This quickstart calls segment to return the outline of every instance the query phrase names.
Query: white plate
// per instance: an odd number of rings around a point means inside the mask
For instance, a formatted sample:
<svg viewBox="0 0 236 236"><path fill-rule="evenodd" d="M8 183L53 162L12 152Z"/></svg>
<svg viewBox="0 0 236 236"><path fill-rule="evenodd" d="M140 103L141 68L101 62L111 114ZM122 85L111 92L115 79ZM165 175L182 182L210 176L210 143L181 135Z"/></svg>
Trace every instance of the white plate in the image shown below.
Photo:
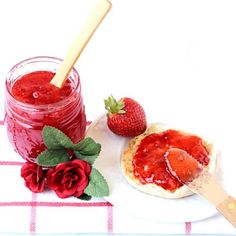
<svg viewBox="0 0 236 236"><path fill-rule="evenodd" d="M98 158L95 163L95 167L103 174L107 181L110 189L110 195L105 199L116 207L124 211L128 214L161 222L177 223L200 220L207 218L216 214L216 209L205 200L198 196L194 195L180 199L166 199L143 193L130 186L127 182L122 173L120 165L120 158L122 153L128 142L127 138L120 137L114 134L107 128L106 121L106 116L102 116L92 123L87 132L87 136L91 137L102 145L102 150Z"/></svg>

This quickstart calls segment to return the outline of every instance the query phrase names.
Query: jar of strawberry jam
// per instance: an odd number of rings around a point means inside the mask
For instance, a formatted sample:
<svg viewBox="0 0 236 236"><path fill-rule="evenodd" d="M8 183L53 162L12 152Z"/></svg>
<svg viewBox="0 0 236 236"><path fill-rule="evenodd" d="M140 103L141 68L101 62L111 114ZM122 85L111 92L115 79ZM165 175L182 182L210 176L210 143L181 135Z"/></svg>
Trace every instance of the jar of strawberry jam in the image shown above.
<svg viewBox="0 0 236 236"><path fill-rule="evenodd" d="M6 121L7 132L9 140L16 152L20 154L23 159L34 160L45 148L42 137L42 130L45 125L49 125L58 128L71 138L73 142L77 142L84 137L86 128L86 119L81 90L80 78L78 73L73 67L63 87L59 89L50 83L50 82L62 61L60 59L51 57L35 57L23 61L14 66L9 72L6 79L6 97L5 101Z"/></svg>

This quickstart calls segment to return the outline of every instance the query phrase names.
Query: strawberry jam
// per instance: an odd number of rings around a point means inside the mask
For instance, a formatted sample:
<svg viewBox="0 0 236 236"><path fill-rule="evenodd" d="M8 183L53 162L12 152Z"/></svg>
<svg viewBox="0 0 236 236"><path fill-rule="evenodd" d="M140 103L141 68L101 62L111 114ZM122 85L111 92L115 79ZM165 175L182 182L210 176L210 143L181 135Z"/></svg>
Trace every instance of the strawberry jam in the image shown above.
<svg viewBox="0 0 236 236"><path fill-rule="evenodd" d="M134 173L135 177L139 179L142 184L153 183L167 190L173 191L182 186L182 184L170 173L165 160L164 156L168 149L173 148L177 148L185 150L189 154L198 161L204 166L207 166L209 162L209 154L206 148L203 144L202 139L197 136L193 135L186 135L174 130L169 129L161 133L157 133L151 134L147 136L141 141L135 154L133 159L133 163Z"/></svg>
<svg viewBox="0 0 236 236"><path fill-rule="evenodd" d="M50 83L50 82L62 60L49 57L35 57L21 62L11 69L7 77L6 82L6 99L5 103L7 132L9 140L16 152L20 154L25 159L33 160L37 157L39 153L45 149L42 137L42 130L45 125L49 125L58 128L71 138L73 142L77 142L84 137L86 126L86 120L81 92L80 79L77 71L73 68L61 90Z"/></svg>
<svg viewBox="0 0 236 236"><path fill-rule="evenodd" d="M36 71L28 74L24 75L13 84L11 91L13 97L20 102L36 105L41 105L55 103L60 101L64 99L69 96L73 89L73 85L70 80L67 80L62 88L60 89L50 83L51 80L55 74L55 73L48 71Z"/></svg>

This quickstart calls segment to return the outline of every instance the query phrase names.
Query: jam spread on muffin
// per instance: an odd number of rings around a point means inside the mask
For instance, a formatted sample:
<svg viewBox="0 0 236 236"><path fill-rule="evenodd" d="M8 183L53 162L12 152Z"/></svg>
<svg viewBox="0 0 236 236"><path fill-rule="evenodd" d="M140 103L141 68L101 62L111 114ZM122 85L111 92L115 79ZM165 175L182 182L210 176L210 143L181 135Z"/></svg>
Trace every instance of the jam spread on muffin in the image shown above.
<svg viewBox="0 0 236 236"><path fill-rule="evenodd" d="M173 148L178 148L184 150L200 163L204 166L208 165L210 160L209 157L209 153L206 147L205 147L201 138L197 136L193 135L185 134L176 130L169 129L160 133L153 133L148 135L142 139L133 157L133 173L135 177L139 179L142 184L148 184L152 183L157 185L165 189L165 190L174 191L184 185L177 180L177 179L172 176L168 169L164 156L168 149Z"/></svg>

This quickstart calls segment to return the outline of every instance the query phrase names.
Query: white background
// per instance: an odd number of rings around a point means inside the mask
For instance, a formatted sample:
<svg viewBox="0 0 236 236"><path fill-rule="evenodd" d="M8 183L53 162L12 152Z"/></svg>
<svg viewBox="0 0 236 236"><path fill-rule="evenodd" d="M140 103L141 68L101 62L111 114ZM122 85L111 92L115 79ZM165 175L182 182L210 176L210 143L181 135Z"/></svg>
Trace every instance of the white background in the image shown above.
<svg viewBox="0 0 236 236"><path fill-rule="evenodd" d="M200 1L169 1L147 0L114 0L112 10L100 27L88 45L78 62L76 66L81 76L84 98L89 117L93 118L103 111L103 98L112 93L115 97L130 96L141 102L148 114L155 111L155 120L167 121L184 120L191 122L197 118L198 122L204 122L210 120L221 126L222 118L227 117L227 121L233 121L234 93L234 86L236 54L236 14L236 1ZM63 58L79 31L83 22L96 1L92 0L33 0L9 0L0 2L0 25L1 33L0 42L1 81L5 79L5 75L12 66L21 60L32 56L43 55L49 55Z"/></svg>
<svg viewBox="0 0 236 236"><path fill-rule="evenodd" d="M153 0L114 0L112 9L87 46L76 65L81 77L83 95L88 119L92 120L104 112L103 99L111 94L118 98L125 96L133 97L143 105L149 122L158 122L173 123L203 134L213 140L224 158L224 168L233 180L236 176L235 169L236 159L235 149L236 143L236 88L235 84L236 68L236 1L202 0L167 0L163 1ZM89 0L8 0L0 2L0 89L1 109L3 109L5 76L13 65L24 59L35 56L45 55L63 58L67 51L79 32L83 23L96 1ZM232 188L231 183L227 181L229 192L236 194L236 190Z"/></svg>

